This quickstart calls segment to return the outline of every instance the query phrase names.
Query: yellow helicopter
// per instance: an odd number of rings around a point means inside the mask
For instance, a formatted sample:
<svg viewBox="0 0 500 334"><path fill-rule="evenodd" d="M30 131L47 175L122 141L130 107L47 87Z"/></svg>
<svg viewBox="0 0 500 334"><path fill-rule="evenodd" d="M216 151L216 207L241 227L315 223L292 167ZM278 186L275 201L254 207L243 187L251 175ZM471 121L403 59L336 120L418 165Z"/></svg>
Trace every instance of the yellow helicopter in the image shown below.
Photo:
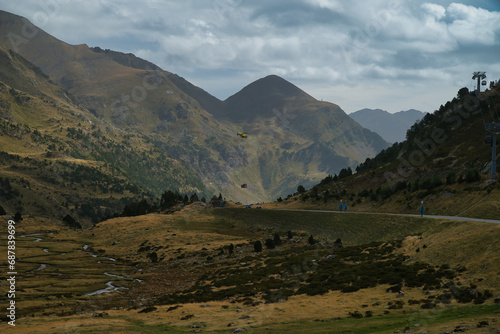
<svg viewBox="0 0 500 334"><path fill-rule="evenodd" d="M242 138L247 138L247 134L243 133L241 133L241 134L237 132L237 135L241 137Z"/></svg>

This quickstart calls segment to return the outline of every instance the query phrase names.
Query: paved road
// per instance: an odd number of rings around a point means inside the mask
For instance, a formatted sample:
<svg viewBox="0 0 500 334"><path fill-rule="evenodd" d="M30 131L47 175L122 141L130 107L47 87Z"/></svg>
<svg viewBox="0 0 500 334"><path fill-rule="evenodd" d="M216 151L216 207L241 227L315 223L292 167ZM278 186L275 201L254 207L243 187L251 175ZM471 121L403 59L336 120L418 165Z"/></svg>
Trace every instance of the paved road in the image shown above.
<svg viewBox="0 0 500 334"><path fill-rule="evenodd" d="M420 217L420 215L412 214L402 214L388 213L366 212L359 212L353 211L341 212L334 210L314 210L292 209L286 209L283 211L290 211L313 212L333 213L342 214L347 214L351 213L362 214L371 214L371 215L375 214L388 215L401 216ZM500 224L500 220L485 219L479 218L460 217L454 216L427 215L422 216L425 218L442 219L446 219L460 221L470 221L490 223Z"/></svg>

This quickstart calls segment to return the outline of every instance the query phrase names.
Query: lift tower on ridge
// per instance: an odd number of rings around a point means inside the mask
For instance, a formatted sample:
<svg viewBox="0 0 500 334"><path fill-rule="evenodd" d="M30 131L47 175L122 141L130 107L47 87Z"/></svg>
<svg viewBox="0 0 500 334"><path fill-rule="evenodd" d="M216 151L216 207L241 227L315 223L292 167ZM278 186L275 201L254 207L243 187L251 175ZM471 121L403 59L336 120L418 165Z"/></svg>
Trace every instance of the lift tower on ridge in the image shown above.
<svg viewBox="0 0 500 334"><path fill-rule="evenodd" d="M486 79L486 72L473 72L472 80L477 79L476 94L476 96L478 96L480 92L481 83L482 80ZM483 83L486 84L486 82Z"/></svg>

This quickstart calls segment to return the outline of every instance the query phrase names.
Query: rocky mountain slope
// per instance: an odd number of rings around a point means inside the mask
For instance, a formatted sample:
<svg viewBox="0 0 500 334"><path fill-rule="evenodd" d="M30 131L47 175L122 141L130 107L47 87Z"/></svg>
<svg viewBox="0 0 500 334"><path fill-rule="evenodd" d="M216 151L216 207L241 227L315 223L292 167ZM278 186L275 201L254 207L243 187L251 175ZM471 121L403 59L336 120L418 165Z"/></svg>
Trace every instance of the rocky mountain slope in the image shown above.
<svg viewBox="0 0 500 334"><path fill-rule="evenodd" d="M405 141L406 136L406 131L416 122L422 119L426 113L413 109L402 111L392 114L384 110L378 109L362 109L348 115L364 127L380 135L385 141L392 143Z"/></svg>
<svg viewBox="0 0 500 334"><path fill-rule="evenodd" d="M38 109L19 108L16 115L7 107L1 109L3 120L11 125L26 124L44 135L64 138L68 145L33 144L32 148L18 149L24 139L14 148L4 136L1 150L13 155L42 153L51 155L56 159L72 159L76 162L106 166L110 175L116 175L137 188L136 195L145 193L157 196L168 188L188 193L196 192L209 196L220 191L233 200L254 201L270 200L294 191L299 184L311 185L328 175L348 166L352 167L386 147L387 143L377 135L366 130L353 121L336 105L318 101L282 78L271 76L256 81L225 101L221 101L177 75L163 70L151 63L132 55L84 45L70 45L51 36L25 19L0 10L0 43L3 47L2 66L8 70L2 72L2 80L6 86L32 96L45 95L53 111L43 112ZM43 83L32 85L31 74L11 61L16 57L23 60L27 67L45 79ZM75 114L72 118L57 109L57 102L64 98ZM249 132L246 140L236 135L241 131ZM59 120L65 123L49 126L51 119ZM50 93L45 92L48 87L53 87ZM249 187L242 189L241 185L246 183ZM5 95L6 100L14 98Z"/></svg>
<svg viewBox="0 0 500 334"><path fill-rule="evenodd" d="M61 218L67 214L94 222L103 217L111 214L132 200L153 196L156 188L172 186L179 189L189 186L189 190L201 192L206 188L197 175L184 165L166 155L150 140L112 126L79 105L74 97L53 82L35 66L14 52L0 47L0 149L2 156L0 167L0 178L2 185L0 200L2 207L10 214L17 212ZM147 150L148 154L142 153L137 147Z"/></svg>

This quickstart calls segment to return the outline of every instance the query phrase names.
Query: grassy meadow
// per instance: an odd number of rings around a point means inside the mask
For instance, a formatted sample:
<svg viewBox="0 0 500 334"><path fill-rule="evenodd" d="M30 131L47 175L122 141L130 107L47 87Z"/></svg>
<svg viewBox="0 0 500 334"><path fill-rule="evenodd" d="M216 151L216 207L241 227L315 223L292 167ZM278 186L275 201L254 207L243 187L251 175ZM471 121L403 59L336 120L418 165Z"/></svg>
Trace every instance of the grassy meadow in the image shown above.
<svg viewBox="0 0 500 334"><path fill-rule="evenodd" d="M16 328L0 322L1 331L7 333L92 333L103 332L126 333L231 333L240 328L250 333L390 333L406 331L440 333L464 326L472 333L489 333L500 327L500 283L500 226L492 224L448 221L416 217L245 209L233 208L211 209L195 204L171 215L151 214L144 216L111 219L88 229L76 231L50 220L28 217L16 226L17 239ZM258 253L254 251L254 242L275 238L277 233L282 243ZM6 258L6 239L1 238L2 268ZM343 248L335 247L335 240L342 239ZM8 286L1 280L2 290ZM315 242L309 244L311 234ZM405 295L397 295L398 288Z"/></svg>

